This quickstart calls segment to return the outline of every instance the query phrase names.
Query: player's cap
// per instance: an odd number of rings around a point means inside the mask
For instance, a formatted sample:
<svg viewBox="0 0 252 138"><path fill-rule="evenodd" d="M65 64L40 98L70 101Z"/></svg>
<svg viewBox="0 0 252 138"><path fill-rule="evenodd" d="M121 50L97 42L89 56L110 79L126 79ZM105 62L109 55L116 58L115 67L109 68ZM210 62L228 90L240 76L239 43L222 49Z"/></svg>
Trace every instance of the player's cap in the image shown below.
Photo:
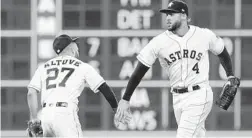
<svg viewBox="0 0 252 138"><path fill-rule="evenodd" d="M176 0L172 1L169 3L167 8L165 9L161 9L160 12L163 13L167 13L171 12L176 13L185 13L188 17L188 8L186 3L180 0Z"/></svg>
<svg viewBox="0 0 252 138"><path fill-rule="evenodd" d="M53 43L53 47L54 51L58 54L62 52L70 43L75 42L77 41L78 37L74 38L72 38L69 36L65 34L63 34L59 36L55 38L55 39Z"/></svg>

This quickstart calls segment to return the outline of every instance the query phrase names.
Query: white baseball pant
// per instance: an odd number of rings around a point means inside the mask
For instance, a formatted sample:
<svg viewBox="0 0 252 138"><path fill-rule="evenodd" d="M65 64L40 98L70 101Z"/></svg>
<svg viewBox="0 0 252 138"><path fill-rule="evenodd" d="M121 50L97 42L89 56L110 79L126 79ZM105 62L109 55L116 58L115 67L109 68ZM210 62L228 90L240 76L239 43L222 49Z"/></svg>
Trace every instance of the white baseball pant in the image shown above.
<svg viewBox="0 0 252 138"><path fill-rule="evenodd" d="M81 127L78 116L78 108L76 104L69 104L69 102L67 107L58 107L54 106L57 104L53 103L47 103L47 106L43 107L41 113L41 119L43 131L43 136L48 137L83 137Z"/></svg>
<svg viewBox="0 0 252 138"><path fill-rule="evenodd" d="M205 137L206 130L205 127L205 121L212 108L213 99L213 95L211 87L208 85L204 85L198 90L192 91L181 94L175 93L173 93L173 105L175 117L178 125L177 134L176 138L196 138Z"/></svg>

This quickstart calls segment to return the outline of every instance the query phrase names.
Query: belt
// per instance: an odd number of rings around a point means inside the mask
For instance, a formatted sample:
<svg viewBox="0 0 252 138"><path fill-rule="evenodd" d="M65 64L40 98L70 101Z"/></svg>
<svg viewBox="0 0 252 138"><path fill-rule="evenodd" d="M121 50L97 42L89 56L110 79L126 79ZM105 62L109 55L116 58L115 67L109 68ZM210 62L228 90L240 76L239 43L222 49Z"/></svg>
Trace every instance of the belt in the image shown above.
<svg viewBox="0 0 252 138"><path fill-rule="evenodd" d="M68 107L68 103L66 102L57 102L56 104L54 103L43 103L43 107L54 107L52 106L61 107Z"/></svg>
<svg viewBox="0 0 252 138"><path fill-rule="evenodd" d="M179 89L173 88L173 92L178 93L185 93L189 91L188 88L177 88ZM199 90L200 88L200 86L198 85L194 85L196 86L192 86L192 90Z"/></svg>

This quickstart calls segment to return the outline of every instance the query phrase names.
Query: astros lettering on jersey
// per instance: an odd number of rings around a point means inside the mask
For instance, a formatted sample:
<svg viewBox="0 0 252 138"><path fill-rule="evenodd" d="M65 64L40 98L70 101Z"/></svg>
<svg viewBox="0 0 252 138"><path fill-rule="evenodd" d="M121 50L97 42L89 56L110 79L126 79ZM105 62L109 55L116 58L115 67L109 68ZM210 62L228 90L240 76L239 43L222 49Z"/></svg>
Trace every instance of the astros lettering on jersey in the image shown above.
<svg viewBox="0 0 252 138"><path fill-rule="evenodd" d="M140 52L137 58L141 63L150 68L157 58L158 58L161 65L167 73L171 83L171 87L186 87L199 84L201 83L208 82L209 72L209 59L208 50L212 51L216 55L220 54L224 48L224 44L222 39L214 34L211 30L197 27L197 26L190 25L189 31L182 37L177 36L168 30L153 38Z"/></svg>

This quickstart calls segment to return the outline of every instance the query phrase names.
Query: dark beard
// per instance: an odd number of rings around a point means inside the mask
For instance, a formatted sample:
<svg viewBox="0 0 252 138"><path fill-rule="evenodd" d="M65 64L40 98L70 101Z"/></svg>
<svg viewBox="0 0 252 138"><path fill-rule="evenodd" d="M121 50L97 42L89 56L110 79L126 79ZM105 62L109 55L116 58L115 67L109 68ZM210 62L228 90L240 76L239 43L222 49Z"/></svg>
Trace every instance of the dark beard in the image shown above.
<svg viewBox="0 0 252 138"><path fill-rule="evenodd" d="M181 22L176 22L176 24L175 22L171 28L168 28L168 30L173 32L177 30L181 25Z"/></svg>

